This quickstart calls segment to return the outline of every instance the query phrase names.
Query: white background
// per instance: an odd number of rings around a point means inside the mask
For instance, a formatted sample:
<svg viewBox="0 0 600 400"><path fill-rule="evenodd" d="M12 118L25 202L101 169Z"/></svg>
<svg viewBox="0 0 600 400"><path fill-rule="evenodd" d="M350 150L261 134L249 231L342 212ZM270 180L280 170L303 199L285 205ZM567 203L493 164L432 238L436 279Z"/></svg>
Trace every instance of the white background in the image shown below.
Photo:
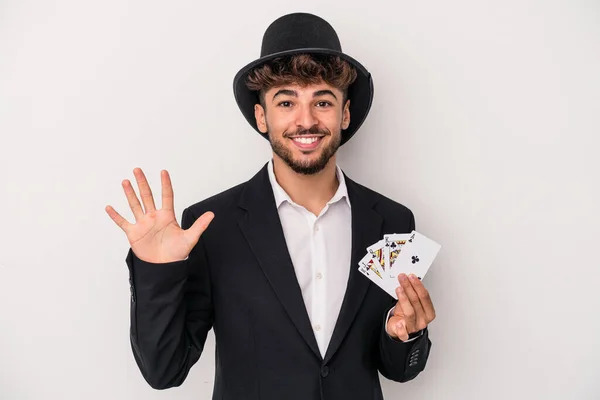
<svg viewBox="0 0 600 400"><path fill-rule="evenodd" d="M600 236L600 5L596 0L528 1L305 1L300 4L271 0L228 2L122 0L86 1L0 0L0 325L0 399L208 399L213 390L214 340L211 332L205 352L182 387L163 391L151 390L138 371L129 346L129 287L125 258L128 247L126 237L103 211L108 203L132 220L120 183L140 165L159 195L159 169L169 169L173 179L178 219L184 207L250 178L270 158L269 144L250 128L237 108L232 92L232 79L239 68L258 57L263 32L271 21L288 12L309 11L326 18L338 32L344 50L362 62L373 74L376 92L371 114L356 136L340 150L339 163L350 177L413 209L419 231L444 245L426 280L439 316L430 326L433 349L425 372L405 385L382 380L387 399L600 399L600 263L597 255Z"/></svg>

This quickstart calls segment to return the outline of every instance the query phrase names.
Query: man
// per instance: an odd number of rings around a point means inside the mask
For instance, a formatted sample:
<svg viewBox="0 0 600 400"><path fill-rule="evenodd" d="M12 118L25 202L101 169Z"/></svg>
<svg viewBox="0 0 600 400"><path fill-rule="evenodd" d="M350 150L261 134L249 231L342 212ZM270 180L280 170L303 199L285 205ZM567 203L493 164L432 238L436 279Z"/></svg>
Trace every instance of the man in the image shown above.
<svg viewBox="0 0 600 400"><path fill-rule="evenodd" d="M373 94L371 76L360 63L343 53L336 33L326 21L311 14L297 13L284 16L272 23L264 34L261 58L243 67L234 79L235 98L248 122L272 145L273 157L251 180L184 209L180 228L173 209L173 193L168 172L161 171L162 209L156 209L150 188L140 168L134 170L144 208L127 179L122 184L137 223L130 224L108 205L106 211L126 233L131 246L127 258L131 287L131 342L135 359L145 379L155 389L179 386L201 354L209 329L214 329L216 341L216 371L213 399L241 400L246 399L300 400L319 399L383 399L377 371L398 383L413 379L424 369L431 346L426 327L436 316L429 294L417 277L400 275L396 301L358 272L358 262L367 247L385 234L411 232L416 224L411 210L350 180L336 164L336 150L354 134L368 114Z"/></svg>

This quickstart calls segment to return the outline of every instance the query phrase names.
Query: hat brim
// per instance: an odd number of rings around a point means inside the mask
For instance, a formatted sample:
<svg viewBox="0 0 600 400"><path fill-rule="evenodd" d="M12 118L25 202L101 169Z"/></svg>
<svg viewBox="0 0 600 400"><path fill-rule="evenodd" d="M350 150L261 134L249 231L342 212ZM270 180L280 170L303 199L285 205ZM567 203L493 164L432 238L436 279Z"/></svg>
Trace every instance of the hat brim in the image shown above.
<svg viewBox="0 0 600 400"><path fill-rule="evenodd" d="M233 86L235 99L243 115L251 126L262 136L268 140L268 135L260 132L256 123L254 112L254 105L260 102L257 93L247 88L245 82L248 73L253 69L276 58L289 55L306 53L330 55L338 56L351 64L357 70L357 77L353 84L348 88L348 99L350 99L350 123L347 129L343 130L341 144L346 143L356 132L363 123L367 116L371 107L373 96L373 84L371 75L363 65L353 58L344 53L329 49L315 48L300 48L271 54L260 58L244 66L236 75L233 82Z"/></svg>

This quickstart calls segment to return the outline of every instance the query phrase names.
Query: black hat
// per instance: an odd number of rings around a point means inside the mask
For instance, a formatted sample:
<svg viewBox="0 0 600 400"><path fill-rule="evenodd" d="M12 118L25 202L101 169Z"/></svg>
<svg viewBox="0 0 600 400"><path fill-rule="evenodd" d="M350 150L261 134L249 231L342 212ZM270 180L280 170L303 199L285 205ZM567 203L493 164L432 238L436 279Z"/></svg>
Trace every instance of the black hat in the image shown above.
<svg viewBox="0 0 600 400"><path fill-rule="evenodd" d="M271 24L264 33L261 50L260 58L248 64L239 71L234 78L233 87L236 101L242 113L251 126L264 137L268 139L268 135L260 132L257 126L254 114L254 106L259 102L258 93L247 88L245 83L248 72L278 57L303 53L339 56L353 66L357 72L357 79L348 89L348 97L350 101L350 123L347 129L342 131L342 144L348 141L363 123L371 107L373 96L373 84L371 75L364 66L354 59L342 52L340 41L333 27L325 20L315 15L307 13L295 13L281 16Z"/></svg>

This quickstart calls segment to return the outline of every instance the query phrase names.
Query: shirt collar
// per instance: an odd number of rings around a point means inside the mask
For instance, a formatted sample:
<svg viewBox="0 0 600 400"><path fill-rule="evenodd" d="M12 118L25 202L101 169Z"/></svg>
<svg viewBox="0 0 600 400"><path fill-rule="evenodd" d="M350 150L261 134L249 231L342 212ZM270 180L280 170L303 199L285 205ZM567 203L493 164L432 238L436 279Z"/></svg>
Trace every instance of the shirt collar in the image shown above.
<svg viewBox="0 0 600 400"><path fill-rule="evenodd" d="M273 190L276 205L277 209L284 201L297 205L289 196L281 186L280 186L275 177L272 158L268 164L268 173L270 182ZM351 207L345 181L344 175L340 167L336 163L336 173L339 183L337 190L332 198L327 204L333 204L344 198L349 207Z"/></svg>

